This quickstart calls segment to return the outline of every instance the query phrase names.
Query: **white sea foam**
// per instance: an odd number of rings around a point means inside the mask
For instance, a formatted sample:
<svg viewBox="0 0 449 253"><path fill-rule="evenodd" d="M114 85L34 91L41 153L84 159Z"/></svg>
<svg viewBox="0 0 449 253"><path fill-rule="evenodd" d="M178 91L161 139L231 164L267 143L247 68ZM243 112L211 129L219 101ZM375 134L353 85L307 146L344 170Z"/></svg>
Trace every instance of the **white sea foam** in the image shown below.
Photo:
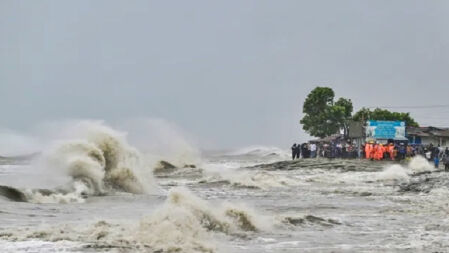
<svg viewBox="0 0 449 253"><path fill-rule="evenodd" d="M148 161L154 164L162 160L167 161L178 167L183 167L186 165L200 165L202 160L201 157L201 153L197 147L193 138L179 127L169 121L161 119L148 119L142 118L138 119L128 120L120 124L120 129L125 129L128 133L127 137L130 143L141 151L141 152Z"/></svg>
<svg viewBox="0 0 449 253"><path fill-rule="evenodd" d="M386 168L382 172L378 173L377 178L379 181L392 182L408 182L410 177L409 176L409 171L401 165L396 164L390 166Z"/></svg>
<svg viewBox="0 0 449 253"><path fill-rule="evenodd" d="M423 172L432 171L434 170L434 166L425 159L424 157L420 156L416 156L409 162L408 167L413 173L419 173Z"/></svg>
<svg viewBox="0 0 449 253"><path fill-rule="evenodd" d="M259 188L264 189L268 189L274 187L284 187L296 185L297 182L294 180L281 175L277 175L271 172L255 170L251 170L239 169L238 166L233 166L233 164L226 166L226 164L205 164L203 169L203 173L206 178L208 182L225 180L234 185L238 186Z"/></svg>
<svg viewBox="0 0 449 253"><path fill-rule="evenodd" d="M233 204L226 202L214 203L201 199L185 188L180 187L170 190L166 201L148 216L142 219L136 224L127 223L115 224L104 221L100 221L93 224L80 226L62 225L51 227L39 227L24 230L16 229L3 234L3 238L16 241L41 240L55 242L63 240L89 244L93 247L112 247L137 252L151 252L155 251L170 252L217 252L214 235L218 233L228 236L238 236L239 234L252 233L259 231L270 230L272 226L271 220L242 205Z"/></svg>
<svg viewBox="0 0 449 253"><path fill-rule="evenodd" d="M74 201L83 202L82 196L104 194L111 191L123 191L133 193L148 193L156 188L151 169L144 162L139 151L129 145L126 140L126 135L110 128L101 122L83 121L77 123L65 130L68 134L63 139L54 141L34 165L39 168L49 177L59 178L56 182L61 184L55 193L44 194L40 191L26 191L31 201L40 203L47 202L69 202Z"/></svg>
<svg viewBox="0 0 449 253"><path fill-rule="evenodd" d="M412 174L425 172L429 172L434 170L433 166L424 158L421 156L415 156L407 165L407 167L397 164L392 165L385 168L383 172L378 173L377 179L381 181L398 182L408 182Z"/></svg>

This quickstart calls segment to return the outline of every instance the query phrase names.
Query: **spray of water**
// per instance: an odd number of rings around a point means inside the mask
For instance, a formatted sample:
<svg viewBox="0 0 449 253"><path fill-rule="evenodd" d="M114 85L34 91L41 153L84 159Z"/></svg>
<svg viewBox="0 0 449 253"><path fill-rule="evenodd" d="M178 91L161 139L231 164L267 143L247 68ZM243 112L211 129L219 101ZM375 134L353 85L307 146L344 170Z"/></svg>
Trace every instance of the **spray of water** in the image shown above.
<svg viewBox="0 0 449 253"><path fill-rule="evenodd" d="M148 216L142 219L136 224L112 224L101 220L91 225L77 226L62 225L55 227L48 227L34 228L30 230L22 230L18 229L6 235L9 240L25 240L36 239L48 241L59 241L63 240L87 243L93 248L117 248L132 252L217 252L217 243L214 239L214 234L221 234L225 236L242 236L259 231L269 231L272 227L272 220L258 214L246 206L220 202L214 203L201 199L185 188L179 187L170 190L166 201Z"/></svg>
<svg viewBox="0 0 449 253"><path fill-rule="evenodd" d="M116 131L99 121L81 121L64 130L61 138L52 142L42 154L39 159L34 162L33 167L42 172L46 177L51 178L58 187L53 190L28 190L24 191L28 201L40 203L52 202L83 202L85 196L106 194L116 191L128 192L138 194L150 192L156 188L151 169L145 162L138 150L130 146L126 140L126 134Z"/></svg>
<svg viewBox="0 0 449 253"><path fill-rule="evenodd" d="M391 165L387 167L381 172L376 176L379 181L389 182L393 182L404 183L409 182L410 176L416 173L430 172L434 170L433 166L423 157L419 156L415 156L407 165L408 166L404 166L397 164Z"/></svg>

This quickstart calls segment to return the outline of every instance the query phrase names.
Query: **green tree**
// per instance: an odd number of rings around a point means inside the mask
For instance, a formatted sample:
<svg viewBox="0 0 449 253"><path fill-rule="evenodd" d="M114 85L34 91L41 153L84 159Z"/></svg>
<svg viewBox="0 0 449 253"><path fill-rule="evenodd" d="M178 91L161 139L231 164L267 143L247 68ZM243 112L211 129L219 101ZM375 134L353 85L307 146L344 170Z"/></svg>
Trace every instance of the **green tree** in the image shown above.
<svg viewBox="0 0 449 253"><path fill-rule="evenodd" d="M353 105L351 99L341 98L336 102L335 101L334 107L338 108L338 116L341 122L341 128L343 128L345 136L346 135L348 134L349 121L353 120L352 119Z"/></svg>
<svg viewBox="0 0 449 253"><path fill-rule="evenodd" d="M342 129L347 130L347 120L351 119L352 112L353 108L351 100L343 98L334 103L335 93L330 87L317 87L309 93L303 105L303 110L304 116L300 122L303 126L303 129L311 135L322 138L337 133Z"/></svg>
<svg viewBox="0 0 449 253"><path fill-rule="evenodd" d="M368 120L376 120L399 121L405 121L407 126L409 126L418 127L419 125L410 115L409 113L392 112L388 110L384 109L377 108L372 111L367 108L363 108L354 114L353 119L355 121L359 121L364 123Z"/></svg>

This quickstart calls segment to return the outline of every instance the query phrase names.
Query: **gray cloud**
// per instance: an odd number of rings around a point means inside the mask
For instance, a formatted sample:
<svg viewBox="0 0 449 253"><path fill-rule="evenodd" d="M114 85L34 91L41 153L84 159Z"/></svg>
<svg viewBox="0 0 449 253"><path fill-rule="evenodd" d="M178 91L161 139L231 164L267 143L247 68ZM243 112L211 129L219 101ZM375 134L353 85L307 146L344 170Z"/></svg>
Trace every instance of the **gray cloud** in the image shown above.
<svg viewBox="0 0 449 253"><path fill-rule="evenodd" d="M0 5L0 124L6 128L26 130L40 121L69 118L95 118L115 122L128 118L153 117L168 119L199 138L201 142L213 147L228 147L255 144L289 145L291 141L306 138L298 123L301 116L301 105L308 92L316 85L332 86L338 95L351 98L357 108L365 106L449 104L449 32L447 28L449 5L447 1L160 1L17 1L2 0ZM422 124L449 125L449 107L433 109L412 109L412 113Z"/></svg>

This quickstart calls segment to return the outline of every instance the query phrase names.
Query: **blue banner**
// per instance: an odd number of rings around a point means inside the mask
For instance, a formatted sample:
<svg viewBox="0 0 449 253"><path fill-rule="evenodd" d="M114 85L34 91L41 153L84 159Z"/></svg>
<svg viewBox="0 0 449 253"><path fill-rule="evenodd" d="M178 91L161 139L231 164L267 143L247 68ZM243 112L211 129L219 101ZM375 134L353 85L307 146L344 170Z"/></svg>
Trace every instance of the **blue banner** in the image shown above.
<svg viewBox="0 0 449 253"><path fill-rule="evenodd" d="M366 137L368 138L381 139L405 139L405 122L403 121L381 121L369 120L371 121L367 121L366 133Z"/></svg>

